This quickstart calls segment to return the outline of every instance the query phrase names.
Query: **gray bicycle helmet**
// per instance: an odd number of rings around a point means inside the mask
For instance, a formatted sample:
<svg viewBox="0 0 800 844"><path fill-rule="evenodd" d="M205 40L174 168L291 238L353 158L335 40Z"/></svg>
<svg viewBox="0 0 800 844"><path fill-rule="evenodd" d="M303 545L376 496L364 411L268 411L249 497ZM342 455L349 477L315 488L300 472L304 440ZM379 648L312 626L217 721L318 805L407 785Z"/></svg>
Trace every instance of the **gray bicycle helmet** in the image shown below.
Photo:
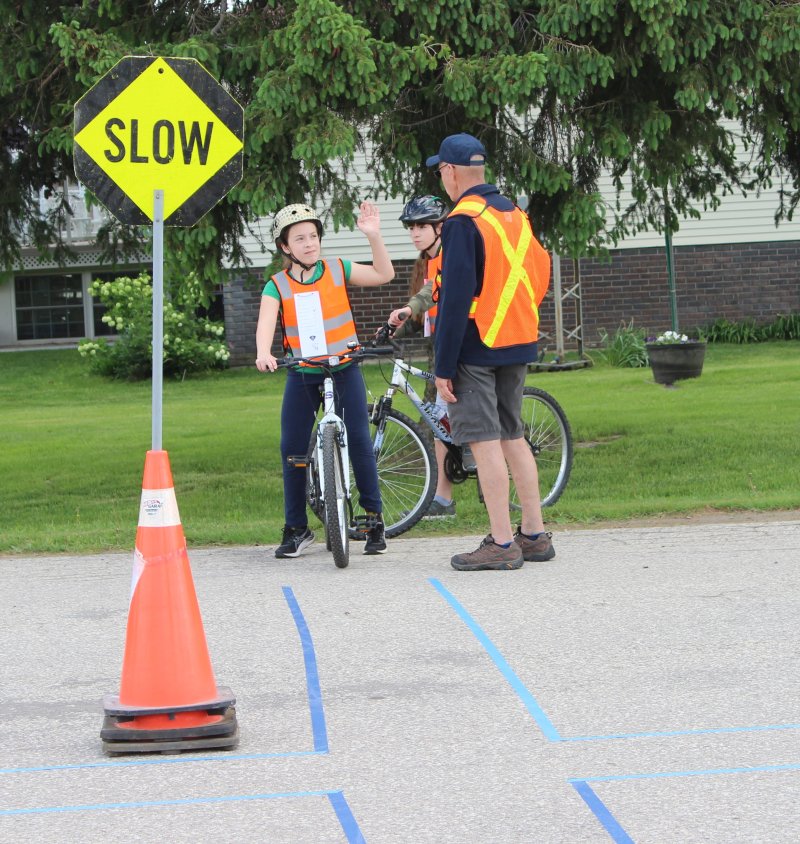
<svg viewBox="0 0 800 844"><path fill-rule="evenodd" d="M447 206L443 200L436 196L430 195L412 197L405 205L399 219L404 225L415 223L434 223L443 221L448 215L449 211Z"/></svg>

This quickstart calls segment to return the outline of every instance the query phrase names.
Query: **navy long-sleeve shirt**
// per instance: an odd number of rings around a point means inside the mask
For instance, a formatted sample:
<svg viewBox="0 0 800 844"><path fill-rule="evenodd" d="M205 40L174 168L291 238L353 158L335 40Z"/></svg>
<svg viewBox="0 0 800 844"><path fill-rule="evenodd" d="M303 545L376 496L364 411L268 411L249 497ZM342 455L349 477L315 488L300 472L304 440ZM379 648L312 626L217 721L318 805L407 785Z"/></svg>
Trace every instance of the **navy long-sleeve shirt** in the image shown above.
<svg viewBox="0 0 800 844"><path fill-rule="evenodd" d="M468 216L459 214L448 218L442 228L442 252L443 256L442 279L434 340L436 377L451 379L455 376L458 362L481 366L499 366L533 362L537 359L537 342L501 348L491 348L482 342L475 320L469 319L469 312L474 297L481 292L484 272L484 252L483 241L476 225ZM496 186L488 183L467 189L458 201L469 195L482 197L488 205L501 211L510 211L516 206L500 194Z"/></svg>

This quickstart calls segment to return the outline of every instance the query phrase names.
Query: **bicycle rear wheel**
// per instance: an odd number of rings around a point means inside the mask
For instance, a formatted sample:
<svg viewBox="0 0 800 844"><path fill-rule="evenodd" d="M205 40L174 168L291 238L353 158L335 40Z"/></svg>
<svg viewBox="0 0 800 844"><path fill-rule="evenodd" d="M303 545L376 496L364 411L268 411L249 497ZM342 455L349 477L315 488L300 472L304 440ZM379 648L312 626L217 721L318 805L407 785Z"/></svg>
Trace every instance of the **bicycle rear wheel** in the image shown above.
<svg viewBox="0 0 800 844"><path fill-rule="evenodd" d="M342 456L336 437L334 426L330 425L323 430L323 479L325 512L324 517L327 543L333 555L336 567L345 568L349 563L349 518L348 491L345 484Z"/></svg>
<svg viewBox="0 0 800 844"><path fill-rule="evenodd" d="M437 467L432 446L420 426L404 414L390 407L383 412L377 423L373 443L376 458L386 537L397 536L413 527L427 511L435 492L437 481Z"/></svg>
<svg viewBox="0 0 800 844"><path fill-rule="evenodd" d="M569 479L573 458L572 433L565 413L556 400L543 390L532 387L525 387L523 392L522 409L522 419L526 438L536 459L542 508L554 504L562 494ZM512 512L522 511L512 479L510 489L510 503Z"/></svg>

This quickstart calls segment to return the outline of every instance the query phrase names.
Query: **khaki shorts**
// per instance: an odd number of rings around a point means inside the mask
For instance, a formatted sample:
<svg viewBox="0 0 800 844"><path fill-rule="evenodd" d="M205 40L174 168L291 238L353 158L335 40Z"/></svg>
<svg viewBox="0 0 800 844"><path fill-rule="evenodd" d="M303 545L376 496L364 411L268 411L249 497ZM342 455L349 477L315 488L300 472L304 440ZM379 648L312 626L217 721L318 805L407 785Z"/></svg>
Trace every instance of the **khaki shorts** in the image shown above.
<svg viewBox="0 0 800 844"><path fill-rule="evenodd" d="M487 367L459 363L456 375L453 379L453 392L458 402L449 405L449 415L454 442L461 444L494 440L513 440L523 436L523 425L521 419L521 407L524 383L527 373L527 364Z"/></svg>

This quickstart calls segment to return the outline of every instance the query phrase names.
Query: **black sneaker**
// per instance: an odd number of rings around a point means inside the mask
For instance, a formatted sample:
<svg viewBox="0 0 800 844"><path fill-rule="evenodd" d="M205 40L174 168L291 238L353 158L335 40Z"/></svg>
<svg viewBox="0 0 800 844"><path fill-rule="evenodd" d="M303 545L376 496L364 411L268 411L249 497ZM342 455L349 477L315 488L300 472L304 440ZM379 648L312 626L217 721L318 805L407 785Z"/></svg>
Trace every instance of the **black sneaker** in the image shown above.
<svg viewBox="0 0 800 844"><path fill-rule="evenodd" d="M313 532L307 526L293 527L284 525L282 543L276 548L275 555L278 558L291 558L298 557L302 551L314 542L315 536Z"/></svg>
<svg viewBox="0 0 800 844"><path fill-rule="evenodd" d="M381 514L368 514L371 520L371 524L366 533L366 538L364 552L365 555L373 555L386 553L387 545L385 535L385 529Z"/></svg>

